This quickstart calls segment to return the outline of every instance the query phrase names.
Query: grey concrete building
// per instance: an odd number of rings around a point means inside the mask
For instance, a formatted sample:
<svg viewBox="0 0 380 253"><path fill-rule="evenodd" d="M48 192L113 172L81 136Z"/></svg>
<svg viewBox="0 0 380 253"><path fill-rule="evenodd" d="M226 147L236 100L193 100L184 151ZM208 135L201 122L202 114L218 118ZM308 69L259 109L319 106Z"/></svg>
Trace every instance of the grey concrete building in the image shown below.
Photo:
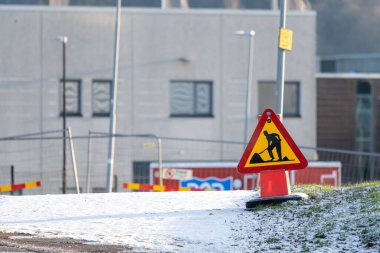
<svg viewBox="0 0 380 253"><path fill-rule="evenodd" d="M256 30L255 38L252 95L252 114L249 119L250 133L254 130L259 111L267 106L274 107L274 83L276 79L276 70L279 12L271 10L198 10L122 9L117 129L118 134L155 134L159 136L243 142L243 136L249 43L248 39L233 35L236 30ZM108 115L113 61L115 14L115 8L57 7L20 7L0 6L0 57L0 116L1 120L0 133L2 137L62 129L61 105L62 45L56 38L61 35L68 35L67 54L67 109L69 114L67 121L75 136L86 136L89 130L108 133L109 119ZM316 45L315 13L311 11L289 11L286 26L294 31L293 50L286 57L285 117L283 122L298 145L312 147L316 146L316 110L315 59ZM18 177L27 180L42 180L42 188L36 193L59 193L61 185L61 159L62 145L60 140L36 140L32 141L0 141L0 173L6 174L10 165L15 165ZM242 147L232 149L229 145L220 144L193 145L194 149L201 150L195 155L180 144L164 149L164 160L239 160ZM140 150L148 145L131 141L117 141L115 170L120 182L132 181L134 162L156 160L156 152L147 158ZM107 139L97 140L93 147L92 188L100 188L105 186ZM87 140L78 139L74 141L81 187L86 183Z"/></svg>

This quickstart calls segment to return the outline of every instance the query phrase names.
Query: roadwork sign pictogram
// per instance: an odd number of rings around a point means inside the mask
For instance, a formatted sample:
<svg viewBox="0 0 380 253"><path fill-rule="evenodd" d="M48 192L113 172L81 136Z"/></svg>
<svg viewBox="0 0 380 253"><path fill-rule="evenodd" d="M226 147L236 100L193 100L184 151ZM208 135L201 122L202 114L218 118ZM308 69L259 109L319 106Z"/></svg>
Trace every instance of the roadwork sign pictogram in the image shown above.
<svg viewBox="0 0 380 253"><path fill-rule="evenodd" d="M266 109L263 113L253 134L248 144L238 165L238 171L242 173L258 173L265 170L274 170L283 169L290 170L303 169L308 165L307 161L275 113L270 109Z"/></svg>

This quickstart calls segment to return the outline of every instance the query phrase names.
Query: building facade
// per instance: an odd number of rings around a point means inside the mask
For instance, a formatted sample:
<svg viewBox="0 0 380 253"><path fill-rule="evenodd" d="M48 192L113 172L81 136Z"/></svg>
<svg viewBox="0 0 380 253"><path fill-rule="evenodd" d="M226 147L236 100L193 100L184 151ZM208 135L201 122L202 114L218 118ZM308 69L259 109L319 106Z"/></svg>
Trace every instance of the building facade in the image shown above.
<svg viewBox="0 0 380 253"><path fill-rule="evenodd" d="M324 74L317 74L317 109L317 137L317 146L322 147L334 148L359 151L364 152L373 152L380 153L380 148L379 143L375 141L379 138L380 130L379 114L380 100L380 76L377 74L350 74L346 73Z"/></svg>
<svg viewBox="0 0 380 253"><path fill-rule="evenodd" d="M276 77L279 12L274 10L191 10L123 9L121 21L120 61L117 110L117 133L130 135L151 134L173 138L185 138L243 142L246 88L248 72L249 38L234 36L235 30L255 30L252 96L252 112L249 118L249 132L253 132L258 116L263 107L274 107L274 85ZM6 137L29 133L47 132L62 129L62 44L57 38L64 35L68 37L66 52L67 83L66 92L67 126L71 127L74 136L87 136L89 131L107 133L109 126L109 116L114 50L115 8L57 7L17 7L1 6L0 11L0 31L3 41L0 46L0 109L1 124L0 136ZM312 147L316 146L316 116L315 53L315 13L311 11L302 12L290 11L287 17L287 28L294 30L293 51L286 55L285 113L284 124L298 145ZM61 140L45 140L1 141L0 148L2 154L2 174L10 165L14 165L20 176L30 174L29 178L42 181L42 187L38 193L60 193L62 147ZM241 149L231 151L230 147L223 144L195 148L208 150L194 155L179 145L164 151L164 160L238 160ZM136 162L156 159L151 157L147 158L135 148L133 141L116 141L115 173L120 182L132 181L133 177L133 166ZM108 142L106 139L93 144L92 188L100 188L105 186L105 178ZM74 139L80 184L85 186L88 155L87 140ZM139 143L137 147L150 145Z"/></svg>
<svg viewBox="0 0 380 253"><path fill-rule="evenodd" d="M378 155L374 154L380 152L380 147L377 141L380 135L379 109L380 107L380 77L378 74L360 73L353 74L345 73L321 73L317 75L317 137L317 147L330 148L344 150L357 151L355 156L352 156L347 167L352 166L354 173L348 177L352 180L361 181L370 180L374 180L379 177L378 168ZM371 156L359 154L372 154ZM349 167L346 171L350 171Z"/></svg>

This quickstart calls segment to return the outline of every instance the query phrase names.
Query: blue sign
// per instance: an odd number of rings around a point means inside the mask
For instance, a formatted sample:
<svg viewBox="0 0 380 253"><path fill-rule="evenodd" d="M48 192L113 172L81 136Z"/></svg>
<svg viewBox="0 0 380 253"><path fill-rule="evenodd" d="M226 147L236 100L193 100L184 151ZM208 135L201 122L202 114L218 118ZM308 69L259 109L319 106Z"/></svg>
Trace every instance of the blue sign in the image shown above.
<svg viewBox="0 0 380 253"><path fill-rule="evenodd" d="M218 190L232 190L232 177L229 177L222 179L214 177L202 178L193 177L191 180L185 180L180 182L180 186L182 187L197 188L201 188L203 189L208 188L212 188Z"/></svg>

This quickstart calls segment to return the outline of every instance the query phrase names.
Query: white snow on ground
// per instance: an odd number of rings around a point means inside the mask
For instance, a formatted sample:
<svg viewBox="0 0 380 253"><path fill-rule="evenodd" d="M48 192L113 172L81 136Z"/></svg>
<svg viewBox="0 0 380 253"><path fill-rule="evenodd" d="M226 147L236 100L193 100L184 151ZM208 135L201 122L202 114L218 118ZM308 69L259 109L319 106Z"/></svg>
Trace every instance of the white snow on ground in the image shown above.
<svg viewBox="0 0 380 253"><path fill-rule="evenodd" d="M254 211L245 211L245 202L254 197L255 193L251 191L197 192L160 192L96 194L23 196L0 196L0 231L29 233L38 236L81 239L90 243L119 244L133 247L133 251L178 252L334 252L380 252L380 205L368 203L363 200L369 190L364 189L364 193L347 190L339 190L322 197L298 202L290 202L276 206L261 208Z"/></svg>

